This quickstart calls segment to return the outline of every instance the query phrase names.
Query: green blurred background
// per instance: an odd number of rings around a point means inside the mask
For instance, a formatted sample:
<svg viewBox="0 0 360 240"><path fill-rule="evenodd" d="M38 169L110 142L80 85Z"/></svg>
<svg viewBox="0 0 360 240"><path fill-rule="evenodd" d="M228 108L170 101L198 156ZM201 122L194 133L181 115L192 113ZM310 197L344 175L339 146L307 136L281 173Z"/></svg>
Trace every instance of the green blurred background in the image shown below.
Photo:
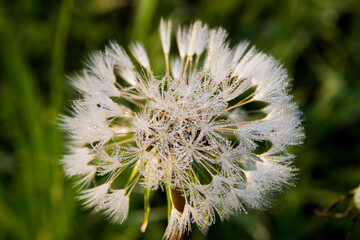
<svg viewBox="0 0 360 240"><path fill-rule="evenodd" d="M232 45L246 38L263 51L272 55L284 64L293 80L293 93L304 114L304 123L307 137L304 145L293 150L297 155L296 166L301 169L296 186L279 195L270 210L262 212L257 210L231 217L230 221L217 223L210 228L206 239L344 239L350 227L355 210L347 217L339 219L329 218L316 218L313 209L323 209L343 194L360 185L360 76L360 0L274 0L252 1L229 0L225 1L205 0L191 1L169 0L165 1L155 0L87 0L43 1L38 0L8 1L1 0L0 5L0 216L0 239L150 239L160 239L166 226L166 207L162 205L163 194L153 196L150 224L145 235L140 232L143 214L141 194L134 196L128 220L122 225L110 224L103 216L93 215L81 208L70 180L64 179L59 161L64 151L64 135L56 126L58 115L64 112L76 96L65 76L82 68L84 59L91 51L102 49L111 38L126 47L131 41L140 40L144 42L155 69L162 69L164 63L157 29L161 17L170 18L175 26L199 19L213 27L221 25L228 30ZM205 239L195 225L189 239ZM360 225L358 219L351 239L360 239ZM347 201L335 211L343 211L351 201Z"/></svg>

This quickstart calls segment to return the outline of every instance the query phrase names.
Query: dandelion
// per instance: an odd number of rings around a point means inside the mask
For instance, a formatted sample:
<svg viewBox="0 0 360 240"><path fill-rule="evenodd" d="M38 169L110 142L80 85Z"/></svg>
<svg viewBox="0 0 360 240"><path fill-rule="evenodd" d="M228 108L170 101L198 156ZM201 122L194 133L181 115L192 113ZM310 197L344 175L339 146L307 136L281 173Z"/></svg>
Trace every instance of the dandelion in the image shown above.
<svg viewBox="0 0 360 240"><path fill-rule="evenodd" d="M297 105L291 102L288 77L285 69L272 57L258 51L245 40L231 49L227 40L227 33L223 28L212 29L198 20L188 27L179 27L176 36L179 57L170 58L171 36L171 21L160 20L160 36L166 69L158 75L151 69L151 62L143 45L137 42L130 46L130 51L139 64L133 63L123 48L112 41L103 51L92 54L85 69L71 80L83 98L73 101L71 115L62 116L62 126L69 136L68 146L69 152L62 161L66 175L75 178L82 189L79 199L84 200L84 205L106 215L114 222L122 223L128 216L130 197L135 187L139 185L144 190L145 219L141 229L144 232L148 223L150 191L165 190L168 197L169 221L163 239L180 239L195 224L204 232L215 222L217 216L222 220L227 220L233 213L246 212L247 208L264 209L269 206L269 194L281 191L284 186L291 186L297 170L292 166L293 155L288 152L290 147L300 144L304 136Z"/></svg>

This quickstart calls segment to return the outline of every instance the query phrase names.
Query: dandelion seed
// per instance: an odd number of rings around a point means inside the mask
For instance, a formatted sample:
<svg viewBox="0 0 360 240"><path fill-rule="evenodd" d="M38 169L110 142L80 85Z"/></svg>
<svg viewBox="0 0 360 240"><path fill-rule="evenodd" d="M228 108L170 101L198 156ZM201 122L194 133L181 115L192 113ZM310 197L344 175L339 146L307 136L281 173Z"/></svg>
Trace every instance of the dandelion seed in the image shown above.
<svg viewBox="0 0 360 240"><path fill-rule="evenodd" d="M215 221L217 216L222 220L227 220L233 214L245 212L247 208L264 209L269 206L269 194L281 191L284 186L291 186L296 170L291 164L294 156L289 153L289 148L302 143L304 136L298 108L291 100L286 70L272 57L258 51L246 41L240 43L232 50L227 41L227 33L223 28L210 29L198 20L189 27L179 27L177 33L178 57L169 59L171 38L171 22L161 20L159 31L165 59L165 75L155 75L144 47L140 42L130 46L132 54L142 67L136 70L125 50L112 41L105 51L93 54L83 72L73 77L72 82L82 95L82 99L73 102L72 116L62 116L62 127L68 133L70 154L65 156L62 161L66 175L79 177L78 183L84 188L79 198L85 206L106 214L113 222L122 223L128 216L130 197L135 186L139 185L144 189L145 201L149 201L150 191L166 189L169 205L169 222L163 239L178 239L191 230L191 223L196 224L204 233ZM123 173L126 169L132 171L126 185L118 190L112 183L119 178L124 178ZM150 204L146 203L146 213L142 231L146 229Z"/></svg>

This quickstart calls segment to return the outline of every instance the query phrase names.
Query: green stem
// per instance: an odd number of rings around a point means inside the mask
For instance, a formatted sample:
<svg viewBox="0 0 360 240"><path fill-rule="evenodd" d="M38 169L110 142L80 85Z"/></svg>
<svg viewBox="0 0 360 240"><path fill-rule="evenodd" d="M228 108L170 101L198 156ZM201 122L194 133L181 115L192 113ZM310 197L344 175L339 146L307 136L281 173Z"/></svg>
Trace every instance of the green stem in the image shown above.
<svg viewBox="0 0 360 240"><path fill-rule="evenodd" d="M172 208L172 204L171 195L170 190L171 192L171 187L168 185L167 184L165 188L166 190L167 201L168 213L168 220L170 219Z"/></svg>
<svg viewBox="0 0 360 240"><path fill-rule="evenodd" d="M144 221L141 227L141 232L145 232L149 221L150 211L150 189L146 188L145 187L144 194Z"/></svg>

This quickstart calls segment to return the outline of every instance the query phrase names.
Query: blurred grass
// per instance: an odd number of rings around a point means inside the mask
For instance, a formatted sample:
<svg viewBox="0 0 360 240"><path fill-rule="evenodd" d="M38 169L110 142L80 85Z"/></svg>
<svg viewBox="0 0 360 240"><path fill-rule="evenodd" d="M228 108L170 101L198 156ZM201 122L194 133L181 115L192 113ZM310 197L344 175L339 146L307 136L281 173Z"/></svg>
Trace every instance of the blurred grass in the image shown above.
<svg viewBox="0 0 360 240"><path fill-rule="evenodd" d="M93 216L80 208L70 182L63 178L59 161L63 152L63 135L56 127L57 117L75 96L64 76L82 68L82 61L91 51L102 49L109 39L114 39L126 47L130 41L143 40L157 71L164 65L157 29L160 17L171 18L174 26L199 19L215 27L221 25L229 31L231 43L235 43L245 38L255 44L259 49L276 57L286 66L293 81L295 100L299 102L303 111L307 138L304 145L293 150L298 155L296 164L301 170L297 187L287 190L279 196L272 209L266 212L254 211L231 218L229 222L218 223L210 228L206 239L344 239L350 226L350 217L342 219L316 219L313 211L327 206L339 196L356 187L360 182L360 126L360 2L355 0L247 1L228 0L222 2L211 0L186 1L114 0L110 1L90 0L41 1L37 0L26 1L0 1L0 208L0 239L160 239L166 226L166 207L161 204L166 202L163 194L153 194L149 227L145 235L139 231L143 216L141 195L134 196L128 220L121 226L109 224L102 216ZM205 239L195 225L190 239ZM360 239L360 227L357 223L351 239Z"/></svg>

